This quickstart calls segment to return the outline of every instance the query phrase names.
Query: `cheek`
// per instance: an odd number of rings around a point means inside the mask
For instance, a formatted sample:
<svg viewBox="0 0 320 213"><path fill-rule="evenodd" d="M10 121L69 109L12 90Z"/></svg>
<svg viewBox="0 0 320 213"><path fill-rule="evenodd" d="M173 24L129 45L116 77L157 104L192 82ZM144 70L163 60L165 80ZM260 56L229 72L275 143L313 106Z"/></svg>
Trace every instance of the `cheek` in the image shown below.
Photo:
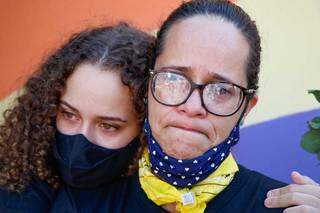
<svg viewBox="0 0 320 213"><path fill-rule="evenodd" d="M238 116L233 116L229 117L213 117L215 118L210 117L210 123L215 134L213 138L212 137L214 145L215 146L219 144L225 140L228 137L232 130L235 126L236 125Z"/></svg>
<svg viewBox="0 0 320 213"><path fill-rule="evenodd" d="M139 136L141 131L141 127L138 123L138 122L135 121L135 122L122 133L121 134L122 138L121 141L121 145L122 147L125 146L135 138Z"/></svg>
<svg viewBox="0 0 320 213"><path fill-rule="evenodd" d="M162 133L161 132L162 128L166 127L165 126L166 115L170 112L171 108L163 105L157 102L151 95L148 99L148 117L149 121L152 131L153 135L155 136Z"/></svg>

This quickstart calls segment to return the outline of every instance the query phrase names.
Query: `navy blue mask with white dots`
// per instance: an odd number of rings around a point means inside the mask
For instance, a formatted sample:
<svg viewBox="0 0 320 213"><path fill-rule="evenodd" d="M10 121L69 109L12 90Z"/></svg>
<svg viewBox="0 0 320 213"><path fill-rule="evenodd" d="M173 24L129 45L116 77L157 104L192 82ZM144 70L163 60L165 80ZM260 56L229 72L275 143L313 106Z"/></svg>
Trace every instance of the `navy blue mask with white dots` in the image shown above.
<svg viewBox="0 0 320 213"><path fill-rule="evenodd" d="M227 138L221 143L215 147L211 148L202 155L193 159L183 160L174 158L169 156L163 151L158 143L152 135L152 133L148 119L146 119L144 125L144 130L146 134L149 147L149 155L151 167L151 171L157 176L166 182L172 185L183 188L184 187L190 187L195 184L203 180L213 173L221 164L228 156L230 152L230 148L238 142L239 138L239 125L237 124L231 132L228 138Z"/></svg>

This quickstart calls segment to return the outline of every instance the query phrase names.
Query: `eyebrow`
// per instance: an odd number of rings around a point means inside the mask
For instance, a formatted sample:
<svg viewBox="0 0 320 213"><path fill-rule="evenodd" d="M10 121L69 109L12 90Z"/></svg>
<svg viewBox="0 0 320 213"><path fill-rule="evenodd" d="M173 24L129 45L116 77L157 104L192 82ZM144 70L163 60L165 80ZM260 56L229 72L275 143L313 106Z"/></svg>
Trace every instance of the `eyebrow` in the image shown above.
<svg viewBox="0 0 320 213"><path fill-rule="evenodd" d="M98 116L97 119L102 120L116 121L125 123L126 122L128 121L125 119L119 118L121 117L107 116ZM79 113L79 110L77 109L73 106L64 100L60 100L60 104L67 106L67 107L76 112Z"/></svg>
<svg viewBox="0 0 320 213"><path fill-rule="evenodd" d="M105 116L98 116L97 119L101 120L116 121L125 123L128 121L119 117Z"/></svg>
<svg viewBox="0 0 320 213"><path fill-rule="evenodd" d="M67 106L67 107L76 112L79 113L79 109L78 111L77 109L67 102L63 100L60 100L60 104Z"/></svg>
<svg viewBox="0 0 320 213"><path fill-rule="evenodd" d="M212 77L216 80L228 83L236 84L233 81L216 73L212 72L209 71L210 76ZM165 66L163 68L162 66L159 70L167 69L178 70L176 71L186 72L190 72L191 68L191 67L175 66Z"/></svg>

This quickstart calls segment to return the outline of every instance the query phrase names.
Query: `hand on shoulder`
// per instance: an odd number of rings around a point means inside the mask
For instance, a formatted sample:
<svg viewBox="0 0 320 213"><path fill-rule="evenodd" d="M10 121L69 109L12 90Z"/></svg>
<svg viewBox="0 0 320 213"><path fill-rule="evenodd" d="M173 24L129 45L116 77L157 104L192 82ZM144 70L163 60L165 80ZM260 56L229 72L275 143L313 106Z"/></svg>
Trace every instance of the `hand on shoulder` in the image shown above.
<svg viewBox="0 0 320 213"><path fill-rule="evenodd" d="M309 177L308 176L304 176L297 172L292 172L291 176L293 183L287 186L277 189L271 190L267 193L267 197L265 201L265 206L269 208L287 208L283 211L286 213L304 212L313 213L313 212L318 213L320 212L320 185Z"/></svg>

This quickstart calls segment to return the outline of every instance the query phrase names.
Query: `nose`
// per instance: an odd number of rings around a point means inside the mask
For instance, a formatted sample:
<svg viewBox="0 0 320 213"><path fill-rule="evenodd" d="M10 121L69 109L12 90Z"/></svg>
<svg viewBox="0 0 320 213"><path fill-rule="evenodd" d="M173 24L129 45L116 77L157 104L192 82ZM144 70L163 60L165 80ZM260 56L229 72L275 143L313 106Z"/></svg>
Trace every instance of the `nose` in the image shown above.
<svg viewBox="0 0 320 213"><path fill-rule="evenodd" d="M93 143L94 143L94 135L93 130L90 124L88 123L83 123L80 127L79 131L78 131L79 133L84 135L87 139Z"/></svg>
<svg viewBox="0 0 320 213"><path fill-rule="evenodd" d="M202 105L201 97L199 89L195 89L185 103L178 106L177 108L179 112L186 113L188 116L193 117L198 117L203 118L207 115L207 111L206 110Z"/></svg>

